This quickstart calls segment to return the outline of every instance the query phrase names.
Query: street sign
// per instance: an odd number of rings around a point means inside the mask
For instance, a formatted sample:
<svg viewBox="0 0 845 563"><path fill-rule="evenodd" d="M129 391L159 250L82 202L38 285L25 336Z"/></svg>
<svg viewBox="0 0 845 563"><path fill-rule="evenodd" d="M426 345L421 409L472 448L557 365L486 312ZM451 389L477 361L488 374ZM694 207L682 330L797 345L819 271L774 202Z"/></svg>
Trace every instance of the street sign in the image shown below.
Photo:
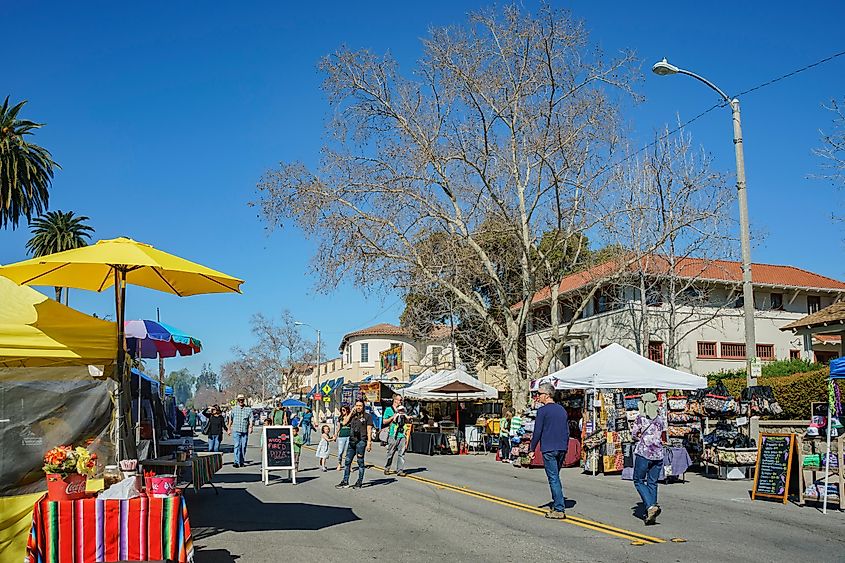
<svg viewBox="0 0 845 563"><path fill-rule="evenodd" d="M329 394L332 388L331 387L328 383L325 383L322 388L323 394Z"/></svg>
<svg viewBox="0 0 845 563"><path fill-rule="evenodd" d="M761 377L762 373L762 360L758 357L754 357L751 361L751 378L757 379Z"/></svg>

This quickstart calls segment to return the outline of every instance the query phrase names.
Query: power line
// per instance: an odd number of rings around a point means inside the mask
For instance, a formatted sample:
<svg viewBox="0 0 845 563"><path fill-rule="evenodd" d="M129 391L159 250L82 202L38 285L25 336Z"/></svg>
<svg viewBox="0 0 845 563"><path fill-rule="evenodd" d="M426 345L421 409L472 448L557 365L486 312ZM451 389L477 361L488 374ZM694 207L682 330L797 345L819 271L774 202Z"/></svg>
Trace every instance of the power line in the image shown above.
<svg viewBox="0 0 845 563"><path fill-rule="evenodd" d="M715 109L727 106L728 102L720 101L697 115L681 124L675 128L665 133L650 143L621 159L607 166L600 169L591 179L591 181L598 177L605 172L621 165L656 145L660 142L683 129ZM735 98L751 93L826 63L839 57L845 55L845 51L841 51L775 78L762 83L741 92L733 96Z"/></svg>

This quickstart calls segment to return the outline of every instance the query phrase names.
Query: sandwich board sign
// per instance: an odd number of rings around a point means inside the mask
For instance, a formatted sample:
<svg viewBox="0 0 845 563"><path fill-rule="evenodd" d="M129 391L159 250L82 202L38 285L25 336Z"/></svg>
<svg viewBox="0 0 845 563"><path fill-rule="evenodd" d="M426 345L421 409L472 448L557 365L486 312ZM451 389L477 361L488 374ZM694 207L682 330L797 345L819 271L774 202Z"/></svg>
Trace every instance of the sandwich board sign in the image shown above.
<svg viewBox="0 0 845 563"><path fill-rule="evenodd" d="M287 470L292 483L296 485L296 472L292 426L263 426L262 431L262 477L265 485L269 485L269 472L277 470Z"/></svg>

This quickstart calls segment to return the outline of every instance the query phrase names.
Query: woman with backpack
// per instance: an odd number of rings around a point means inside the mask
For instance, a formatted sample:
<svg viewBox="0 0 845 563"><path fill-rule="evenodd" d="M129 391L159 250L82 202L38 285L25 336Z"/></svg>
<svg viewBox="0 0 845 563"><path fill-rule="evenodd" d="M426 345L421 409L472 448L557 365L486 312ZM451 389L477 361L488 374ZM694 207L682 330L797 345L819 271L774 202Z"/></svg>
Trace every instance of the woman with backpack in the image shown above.
<svg viewBox="0 0 845 563"><path fill-rule="evenodd" d="M511 411L507 410L500 420L499 445L499 453L500 461L509 463L511 451L511 445L510 432L512 416L513 416Z"/></svg>

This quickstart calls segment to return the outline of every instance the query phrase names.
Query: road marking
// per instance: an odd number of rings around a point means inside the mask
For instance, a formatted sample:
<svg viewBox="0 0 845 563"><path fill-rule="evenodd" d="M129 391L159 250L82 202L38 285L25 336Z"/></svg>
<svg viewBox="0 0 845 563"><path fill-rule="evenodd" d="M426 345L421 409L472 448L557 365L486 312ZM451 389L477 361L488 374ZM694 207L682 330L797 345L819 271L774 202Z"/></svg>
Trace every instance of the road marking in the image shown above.
<svg viewBox="0 0 845 563"><path fill-rule="evenodd" d="M434 487L438 489L445 489L506 507L515 509L536 515L545 516L546 511L535 506L504 498L465 487L408 474L403 478L414 480ZM568 515L566 519L559 522L572 525L631 541L633 545L657 544L666 543L665 539L654 537L580 517ZM383 467L372 464L370 467L377 470L384 471ZM306 445L307 449L314 450L315 448ZM336 457L334 453L329 455Z"/></svg>

